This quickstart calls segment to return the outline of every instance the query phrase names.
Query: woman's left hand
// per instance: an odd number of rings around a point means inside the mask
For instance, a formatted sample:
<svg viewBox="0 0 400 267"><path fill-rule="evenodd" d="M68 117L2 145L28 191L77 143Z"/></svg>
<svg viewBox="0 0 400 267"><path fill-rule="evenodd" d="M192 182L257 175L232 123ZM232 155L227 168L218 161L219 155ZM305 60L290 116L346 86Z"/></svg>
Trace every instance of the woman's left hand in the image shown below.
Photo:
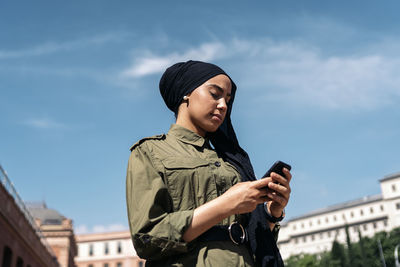
<svg viewBox="0 0 400 267"><path fill-rule="evenodd" d="M290 186L290 182L292 177L291 172L284 167L283 172L286 176L284 177L272 171L270 178L271 177L273 181L268 184L269 191L268 189L267 197L270 199L267 202L267 206L269 211L272 216L276 217L280 217L283 213L284 209L288 203L290 196L291 190Z"/></svg>

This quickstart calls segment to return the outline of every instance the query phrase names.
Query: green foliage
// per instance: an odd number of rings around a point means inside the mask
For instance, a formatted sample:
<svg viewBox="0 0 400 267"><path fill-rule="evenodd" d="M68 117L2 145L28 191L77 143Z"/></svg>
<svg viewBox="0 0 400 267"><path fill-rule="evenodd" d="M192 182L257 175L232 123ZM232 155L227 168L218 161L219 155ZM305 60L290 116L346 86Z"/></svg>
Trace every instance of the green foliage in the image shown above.
<svg viewBox="0 0 400 267"><path fill-rule="evenodd" d="M302 255L297 255L289 258L285 266L288 267L314 267L319 266L318 263L317 257L316 255L304 254L300 254Z"/></svg>
<svg viewBox="0 0 400 267"><path fill-rule="evenodd" d="M347 267L346 261L347 263L344 246L335 240L332 245L331 256L331 262L332 266L339 267Z"/></svg>
<svg viewBox="0 0 400 267"><path fill-rule="evenodd" d="M359 231L359 242L350 242L350 239L347 235L346 245L341 244L336 241L333 242L331 251L316 255L306 254L295 255L286 260L285 266L290 267L361 267L365 266L372 267L381 267L382 265L378 244L378 240L380 240L386 264L386 266L395 266L394 251L396 245L400 244L400 227L388 232L380 232L375 234L372 238L366 237L362 237ZM348 235L348 230L346 230L346 234Z"/></svg>

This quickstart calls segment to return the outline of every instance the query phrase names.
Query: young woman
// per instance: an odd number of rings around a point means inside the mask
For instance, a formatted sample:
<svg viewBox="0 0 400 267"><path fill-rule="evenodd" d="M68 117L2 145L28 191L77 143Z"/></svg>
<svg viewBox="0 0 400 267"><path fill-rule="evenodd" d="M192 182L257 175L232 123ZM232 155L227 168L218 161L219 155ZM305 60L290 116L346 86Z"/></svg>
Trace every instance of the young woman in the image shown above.
<svg viewBox="0 0 400 267"><path fill-rule="evenodd" d="M176 115L176 121L166 135L159 135L143 139L132 146L127 173L127 205L130 228L135 249L140 257L147 260L145 266L284 266L275 242L280 225L274 224L284 218L284 209L290 197L290 171L284 168L284 177L275 173L264 179L256 179L247 153L240 147L231 123L230 116L237 86L224 71L213 64L196 61L189 61L176 64L168 68L163 75L160 82L160 92L166 104Z"/></svg>

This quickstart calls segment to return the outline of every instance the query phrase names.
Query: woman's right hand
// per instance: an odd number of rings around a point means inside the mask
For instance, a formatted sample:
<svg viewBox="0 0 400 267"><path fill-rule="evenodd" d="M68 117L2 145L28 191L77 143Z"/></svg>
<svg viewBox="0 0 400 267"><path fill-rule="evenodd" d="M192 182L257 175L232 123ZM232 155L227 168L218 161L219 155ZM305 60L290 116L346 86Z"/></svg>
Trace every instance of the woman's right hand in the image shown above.
<svg viewBox="0 0 400 267"><path fill-rule="evenodd" d="M221 197L226 205L230 208L230 214L241 214L251 212L255 209L258 204L261 204L269 200L267 196L267 191L269 190L267 187L268 183L272 182L272 179L269 177L254 181L242 182L238 183L225 192Z"/></svg>

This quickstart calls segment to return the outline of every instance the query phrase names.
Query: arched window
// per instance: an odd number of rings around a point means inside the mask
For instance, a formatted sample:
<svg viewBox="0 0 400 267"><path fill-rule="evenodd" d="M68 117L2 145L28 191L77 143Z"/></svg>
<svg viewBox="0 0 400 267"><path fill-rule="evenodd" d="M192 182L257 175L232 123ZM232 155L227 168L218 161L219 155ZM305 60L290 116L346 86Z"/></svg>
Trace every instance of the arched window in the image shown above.
<svg viewBox="0 0 400 267"><path fill-rule="evenodd" d="M7 246L5 246L3 250L3 256L2 263L2 267L9 267L11 266L12 256L12 250Z"/></svg>

